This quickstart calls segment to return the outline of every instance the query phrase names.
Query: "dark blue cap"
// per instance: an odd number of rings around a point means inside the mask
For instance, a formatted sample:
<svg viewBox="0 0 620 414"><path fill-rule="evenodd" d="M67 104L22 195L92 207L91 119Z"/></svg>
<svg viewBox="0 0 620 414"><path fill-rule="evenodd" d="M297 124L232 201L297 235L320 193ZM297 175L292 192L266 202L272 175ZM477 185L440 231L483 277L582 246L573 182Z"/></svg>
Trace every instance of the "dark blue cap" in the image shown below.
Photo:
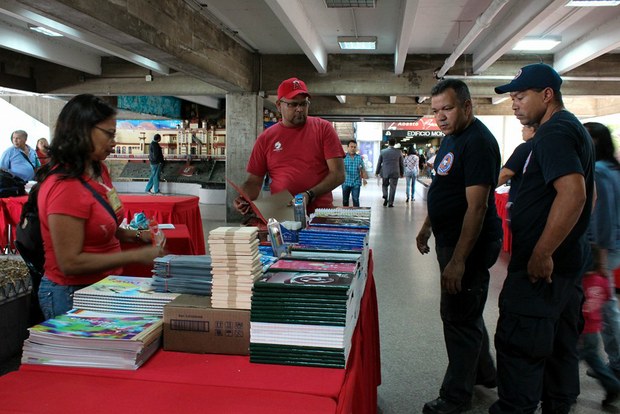
<svg viewBox="0 0 620 414"><path fill-rule="evenodd" d="M536 63L525 66L519 70L513 80L509 83L495 88L495 92L499 94L521 91L538 88L545 88L549 87L558 92L562 83L562 80L558 73L549 65L541 63Z"/></svg>

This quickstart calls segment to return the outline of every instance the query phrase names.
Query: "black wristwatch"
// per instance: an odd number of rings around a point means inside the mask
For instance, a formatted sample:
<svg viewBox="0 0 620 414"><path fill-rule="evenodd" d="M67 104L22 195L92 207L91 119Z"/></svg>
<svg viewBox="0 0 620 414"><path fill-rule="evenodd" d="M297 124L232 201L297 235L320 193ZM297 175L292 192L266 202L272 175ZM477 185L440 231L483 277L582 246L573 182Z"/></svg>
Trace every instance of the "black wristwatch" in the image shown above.
<svg viewBox="0 0 620 414"><path fill-rule="evenodd" d="M305 191L305 192L308 196L308 201L311 202L314 200L315 196L315 195L314 191L310 190Z"/></svg>

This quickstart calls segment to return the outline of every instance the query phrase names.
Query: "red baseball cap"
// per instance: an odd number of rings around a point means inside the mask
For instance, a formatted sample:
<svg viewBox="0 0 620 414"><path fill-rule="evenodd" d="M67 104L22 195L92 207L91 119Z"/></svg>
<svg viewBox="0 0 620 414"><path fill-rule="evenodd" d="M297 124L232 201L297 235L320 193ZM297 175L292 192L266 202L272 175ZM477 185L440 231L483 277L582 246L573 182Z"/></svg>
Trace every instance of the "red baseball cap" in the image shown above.
<svg viewBox="0 0 620 414"><path fill-rule="evenodd" d="M277 92L278 96L278 100L284 98L288 99L292 99L300 94L304 94L310 96L305 83L301 80L297 78L290 78L283 81L279 86Z"/></svg>

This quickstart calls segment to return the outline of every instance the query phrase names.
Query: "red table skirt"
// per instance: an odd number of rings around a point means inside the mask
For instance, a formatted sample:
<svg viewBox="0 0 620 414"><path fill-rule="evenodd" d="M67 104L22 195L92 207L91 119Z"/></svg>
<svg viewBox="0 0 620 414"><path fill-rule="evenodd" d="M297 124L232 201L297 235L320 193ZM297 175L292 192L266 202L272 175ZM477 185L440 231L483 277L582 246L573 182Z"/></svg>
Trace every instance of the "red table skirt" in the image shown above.
<svg viewBox="0 0 620 414"><path fill-rule="evenodd" d="M503 250L506 252L511 253L512 238L511 234L511 230L508 222L507 221L507 214L506 205L508 201L508 193L499 193L495 192L495 201L497 212L502 222L503 236Z"/></svg>
<svg viewBox="0 0 620 414"><path fill-rule="evenodd" d="M3 248L8 245L9 227L7 226L11 225L11 243L10 248L13 252L16 247L12 244L15 239L16 226L19 222L23 206L29 197L27 196L9 197L0 199L0 207L3 211L0 215L0 246Z"/></svg>
<svg viewBox="0 0 620 414"><path fill-rule="evenodd" d="M120 198L125 209L125 214L128 221L132 219L135 213L144 212L148 219L155 218L158 223L185 224L189 231L193 243L193 247L195 254L202 255L206 254L206 249L199 206L199 198L195 196L165 196L143 195L133 195L121 194Z"/></svg>
<svg viewBox="0 0 620 414"><path fill-rule="evenodd" d="M0 378L0 399L2 409L24 412L55 412L56 407L64 413L75 412L101 413L129 411L128 406L143 412L291 413L306 413L371 414L377 412L377 388L381 381L378 318L372 256L368 268L368 276L357 326L352 339L352 347L346 369L319 368L249 363L249 357L208 354L192 354L159 350L144 366L135 371L24 365L18 371Z"/></svg>
<svg viewBox="0 0 620 414"><path fill-rule="evenodd" d="M280 391L262 390L247 388L243 389L224 386L210 386L107 377L94 378L88 375L35 371L11 372L0 379L0 396L2 403L0 411L38 414L103 413L171 413L284 414L296 413L301 414L336 413L336 402L330 398Z"/></svg>
<svg viewBox="0 0 620 414"><path fill-rule="evenodd" d="M195 254L194 247L187 226L182 224L175 224L175 229L163 229L166 239L166 244L165 249L167 254L187 255L191 255ZM125 265L123 269L123 275L130 276L137 276L148 277L152 276L153 265L145 265L134 263L133 264ZM122 250L134 249L143 245L136 243L122 243L121 246Z"/></svg>

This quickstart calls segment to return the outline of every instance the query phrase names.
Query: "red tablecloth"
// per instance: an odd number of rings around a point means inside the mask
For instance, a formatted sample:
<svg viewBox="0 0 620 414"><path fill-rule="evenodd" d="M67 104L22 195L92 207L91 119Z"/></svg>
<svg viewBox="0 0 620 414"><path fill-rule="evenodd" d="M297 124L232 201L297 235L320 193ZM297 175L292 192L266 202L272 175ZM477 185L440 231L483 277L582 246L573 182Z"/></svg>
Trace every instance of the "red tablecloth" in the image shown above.
<svg viewBox="0 0 620 414"><path fill-rule="evenodd" d="M15 241L15 236L16 226L19 222L23 206L26 202L29 196L10 197L0 199L0 207L2 210L2 214L0 214L0 246L3 248L8 245L8 230L10 224L11 226L11 241ZM16 250L12 242L10 248L12 251Z"/></svg>
<svg viewBox="0 0 620 414"><path fill-rule="evenodd" d="M189 255L195 254L191 237L187 226L182 224L175 224L175 229L163 229L166 239L166 251L168 254ZM123 275L132 276L139 276L148 277L152 276L153 265L130 264L123 267ZM140 247L142 244L134 243L122 243L121 246L123 250L131 249Z"/></svg>
<svg viewBox="0 0 620 414"><path fill-rule="evenodd" d="M510 227L507 221L507 214L506 205L508 201L508 193L499 193L495 192L495 201L497 212L502 221L503 235L504 233L503 244L503 251L510 253L511 249L512 239Z"/></svg>
<svg viewBox="0 0 620 414"><path fill-rule="evenodd" d="M144 212L148 219L154 218L160 223L183 224L187 225L193 244L195 254L202 255L206 254L206 249L200 212L199 207L199 198L195 196L164 196L142 195L120 195L120 198L123 203L128 221L132 219L135 213Z"/></svg>
<svg viewBox="0 0 620 414"><path fill-rule="evenodd" d="M149 219L153 217L160 223L183 224L187 226L192 241L194 254L206 255L206 249L199 206L199 197L193 196L119 195L124 206L127 220L130 221L135 213L144 212ZM18 223L23 206L27 200L27 196L0 199L0 206L2 210L0 217L0 240L2 248L7 245L7 229L9 224L13 225L13 239L15 230L14 226Z"/></svg>
<svg viewBox="0 0 620 414"><path fill-rule="evenodd" d="M377 307L372 258L370 256L368 276L357 326L352 339L352 347L346 369L317 368L250 363L247 356L178 353L161 350L137 371L131 371L27 365L22 365L19 371L0 377L0 393L1 409L19 412L75 412L104 413L133 411L156 413L168 412L262 413L308 413L369 414L377 412L377 387L381 382Z"/></svg>

